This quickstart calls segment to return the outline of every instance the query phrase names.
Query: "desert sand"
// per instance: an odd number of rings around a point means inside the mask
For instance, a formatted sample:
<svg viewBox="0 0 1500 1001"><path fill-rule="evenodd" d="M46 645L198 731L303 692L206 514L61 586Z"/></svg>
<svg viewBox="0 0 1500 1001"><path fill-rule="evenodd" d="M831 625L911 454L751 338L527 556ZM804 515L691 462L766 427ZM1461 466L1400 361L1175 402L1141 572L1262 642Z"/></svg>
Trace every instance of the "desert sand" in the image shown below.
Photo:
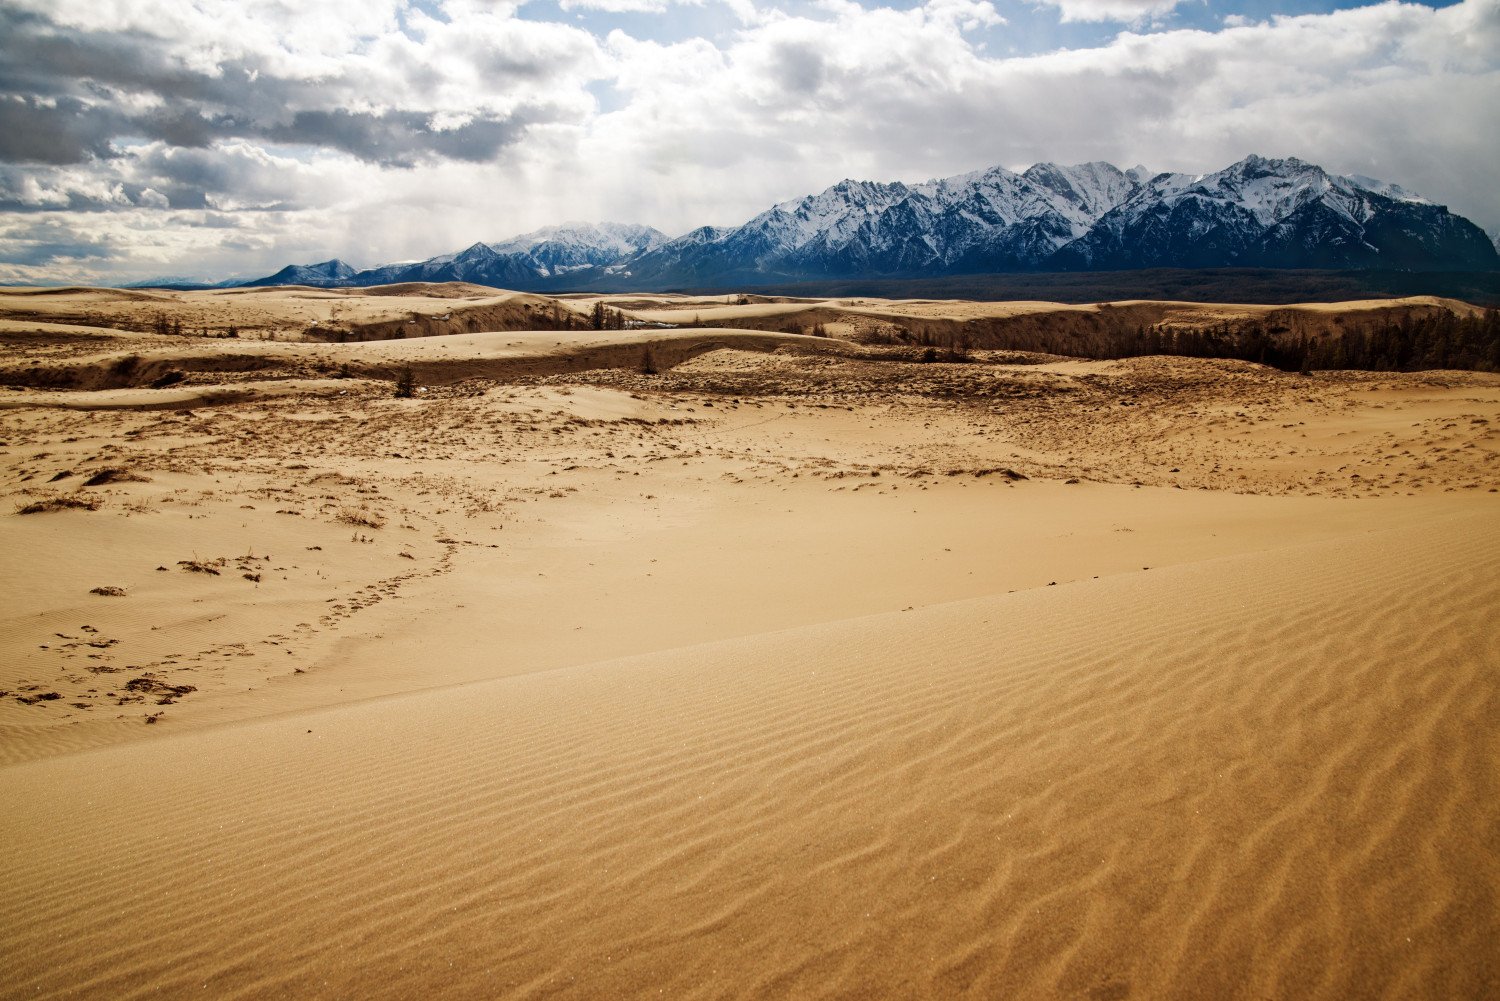
<svg viewBox="0 0 1500 1001"><path fill-rule="evenodd" d="M1403 311L1470 308L1441 299L1279 307L1122 303L1095 306L622 296L550 299L463 285L341 291L282 289L206 293L8 290L0 301L0 891L0 997L16 997L1331 998L1480 998L1500 992L1500 375L1467 372L1290 374L1247 363L1159 357L1100 362L975 348L968 361L927 363L860 335L928 322L1198 324L1257 319L1313 336ZM626 314L631 330L582 329L596 300ZM410 368L414 397L396 399L390 379Z"/></svg>

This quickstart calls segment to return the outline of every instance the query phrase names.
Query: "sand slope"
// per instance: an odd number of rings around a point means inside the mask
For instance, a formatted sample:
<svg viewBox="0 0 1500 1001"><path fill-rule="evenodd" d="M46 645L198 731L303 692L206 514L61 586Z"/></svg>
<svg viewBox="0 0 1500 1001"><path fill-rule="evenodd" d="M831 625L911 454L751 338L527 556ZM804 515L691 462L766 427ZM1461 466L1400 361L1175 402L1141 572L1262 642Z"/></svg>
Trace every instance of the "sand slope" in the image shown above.
<svg viewBox="0 0 1500 1001"><path fill-rule="evenodd" d="M1276 314L1254 307L1134 303L1062 308L927 302L610 299L621 310L710 311L753 329L562 331L593 304L423 286L350 294L288 289L210 295L66 290L0 299L0 674L0 997L521 998L1471 998L1499 996L1500 874L1500 376L1473 372L1284 374L1241 362L1156 357L1098 363L977 350L963 363L879 340L898 326L923 337L981 320L1083 332L1121 323L1269 322L1304 331L1462 305L1413 300ZM420 385L400 400L388 379L409 365ZM831 338L788 335L815 318Z"/></svg>
<svg viewBox="0 0 1500 1001"><path fill-rule="evenodd" d="M0 872L0 992L9 997L430 997L640 997L1484 997L1499 991L1500 699L1500 523L1486 510L1355 537L851 620L162 738L0 770L0 839L11 863Z"/></svg>

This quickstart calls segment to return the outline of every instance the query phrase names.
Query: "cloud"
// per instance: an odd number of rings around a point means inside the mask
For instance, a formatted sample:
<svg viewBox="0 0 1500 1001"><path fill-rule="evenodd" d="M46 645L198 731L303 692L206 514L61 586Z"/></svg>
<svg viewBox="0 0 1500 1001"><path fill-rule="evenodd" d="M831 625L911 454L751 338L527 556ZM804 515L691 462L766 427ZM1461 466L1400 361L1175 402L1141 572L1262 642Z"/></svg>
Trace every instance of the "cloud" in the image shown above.
<svg viewBox="0 0 1500 1001"><path fill-rule="evenodd" d="M10 265L22 268L33 268L61 263L77 267L78 262L100 262L108 260L112 254L108 239L82 232L60 220L35 220L23 224L0 228L0 265Z"/></svg>
<svg viewBox="0 0 1500 1001"><path fill-rule="evenodd" d="M520 141L533 124L580 121L594 106L582 86L602 75L598 44L590 34L569 26L521 21L497 9L470 12L462 23L413 13L399 29L396 6L345 4L347 21L329 16L341 5L316 4L314 9L265 2L242 5L264 16L247 24L239 5L160 0L155 5L49 3L0 7L0 160L58 165L108 158L123 141L147 139L185 147L206 147L218 140L244 139L336 149L371 162L406 167L436 159L489 160Z"/></svg>
<svg viewBox="0 0 1500 1001"><path fill-rule="evenodd" d="M107 111L90 107L75 99L65 98L46 100L26 95L0 95L0 161L53 164L76 163L91 158L107 157L114 151L109 141L118 119Z"/></svg>
<svg viewBox="0 0 1500 1001"><path fill-rule="evenodd" d="M701 6L702 0L560 0L559 5L563 11L588 10L612 13L665 13L672 5L679 4Z"/></svg>
<svg viewBox="0 0 1500 1001"><path fill-rule="evenodd" d="M829 18L786 18L747 28L721 49L695 41L665 46L612 37L625 104L588 130L583 149L638 176L666 175L671 183L642 183L648 203L658 189L697 203L700 221L733 222L745 216L716 208L738 193L741 212L850 176L915 180L1001 163L1021 167L1043 160L1070 162L1097 159L1193 172L1217 169L1251 152L1301 156L1340 171L1359 171L1397 181L1482 219L1500 220L1500 192L1479 178L1500 159L1500 138L1483 124L1500 83L1500 40L1494 0L1472 0L1443 10L1396 3L1211 30L1127 32L1101 47L1016 58L987 57L935 3L900 12L828 2ZM646 134L669 147L650 149L632 138Z"/></svg>
<svg viewBox="0 0 1500 1001"><path fill-rule="evenodd" d="M1500 225L1500 190L1492 183L1500 136L1487 126L1500 85L1500 0L1468 0L1440 10L1399 3L1257 21L1227 20L1216 30L1169 30L1135 19L1148 4L1118 4L1136 25L1093 48L1001 57L1010 27L986 0L931 0L903 10L824 0L786 11L747 2L737 31L664 43L615 30L600 38L574 25L521 19L511 5L450 0L424 9L391 0L331 0L323 5L197 0L0 0L0 234L44 222L55 229L25 245L84 248L95 233L108 256L47 256L57 278L269 272L288 262L340 256L365 265L423 256L573 218L638 220L675 233L703 223L734 224L771 204L849 177L914 181L989 166L1102 159L1190 173L1217 169L1250 153L1299 156L1340 172L1357 172L1403 184L1492 228Z"/></svg>
<svg viewBox="0 0 1500 1001"><path fill-rule="evenodd" d="M1039 0L1039 2L1059 8L1063 22L1082 22L1115 21L1126 23L1137 23L1167 14L1181 4L1185 0Z"/></svg>

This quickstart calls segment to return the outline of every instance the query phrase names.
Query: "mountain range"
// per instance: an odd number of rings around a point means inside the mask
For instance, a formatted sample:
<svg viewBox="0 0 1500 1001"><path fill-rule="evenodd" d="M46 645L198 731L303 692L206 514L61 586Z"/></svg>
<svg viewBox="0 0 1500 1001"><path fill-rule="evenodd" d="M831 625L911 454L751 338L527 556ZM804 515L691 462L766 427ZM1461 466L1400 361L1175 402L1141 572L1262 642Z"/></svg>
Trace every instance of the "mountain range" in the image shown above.
<svg viewBox="0 0 1500 1001"><path fill-rule="evenodd" d="M1212 174L1153 173L1141 166L1124 170L1102 161L1069 166L1042 162L1020 173L997 167L915 185L844 180L820 193L777 204L737 227L703 227L672 239L645 225L571 223L425 260L357 271L340 260L287 268L242 286L292 284L352 288L412 281L459 281L529 291L656 289L726 287L854 278L913 278L992 273L1231 267L1485 271L1500 269L1495 242L1471 221L1396 185L1362 176L1340 176L1296 158L1271 159L1253 155Z"/></svg>

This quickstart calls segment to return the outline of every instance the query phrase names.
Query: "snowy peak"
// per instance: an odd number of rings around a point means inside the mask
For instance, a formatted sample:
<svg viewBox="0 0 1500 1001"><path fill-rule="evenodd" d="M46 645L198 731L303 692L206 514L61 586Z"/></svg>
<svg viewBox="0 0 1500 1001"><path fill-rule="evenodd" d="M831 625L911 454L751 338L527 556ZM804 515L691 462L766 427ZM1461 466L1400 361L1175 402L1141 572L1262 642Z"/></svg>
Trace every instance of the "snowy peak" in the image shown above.
<svg viewBox="0 0 1500 1001"><path fill-rule="evenodd" d="M448 259L458 263L470 263L488 261L499 255L496 250L484 242L477 242Z"/></svg>
<svg viewBox="0 0 1500 1001"><path fill-rule="evenodd" d="M1181 194L1185 197L1203 197L1237 205L1245 209L1264 227L1287 216L1306 203L1329 193L1335 186L1334 179L1320 168L1295 158L1269 159L1252 155L1226 168L1200 178Z"/></svg>
<svg viewBox="0 0 1500 1001"><path fill-rule="evenodd" d="M868 213L890 205L907 192L906 186L898 182L893 184L845 179L819 193L779 204L771 210L811 221L828 218L851 211Z"/></svg>
<svg viewBox="0 0 1500 1001"><path fill-rule="evenodd" d="M321 263L306 265L291 265L268 277L244 283L244 287L262 287L278 285L305 285L317 287L337 284L350 278L356 273L355 269L340 259L332 259Z"/></svg>
<svg viewBox="0 0 1500 1001"><path fill-rule="evenodd" d="M307 270L317 273L332 279L343 279L352 276L355 272L354 268L340 259L335 258L318 264L307 266Z"/></svg>
<svg viewBox="0 0 1500 1001"><path fill-rule="evenodd" d="M1084 214L1096 219L1134 194L1142 186L1135 178L1110 164L1097 161L1073 166L1063 166L1052 163L1035 164L1020 175L1035 187L1042 189L1075 206Z"/></svg>
<svg viewBox="0 0 1500 1001"><path fill-rule="evenodd" d="M907 193L906 185L858 181L846 179L817 194L779 204L751 220L743 229L753 228L763 234L772 245L787 250L797 250L817 240L838 244L845 241L862 225L901 200Z"/></svg>
<svg viewBox="0 0 1500 1001"><path fill-rule="evenodd" d="M658 246L667 240L664 234L650 227L630 224L570 222L512 237L495 245L496 252L507 254L526 254L557 264L572 266L609 263L622 257Z"/></svg>
<svg viewBox="0 0 1500 1001"><path fill-rule="evenodd" d="M1489 269L1500 263L1474 224L1399 187L1369 178L1336 175L1298 158L1271 158L1252 155L1221 170L1203 175L1162 174L1153 178L1138 194L1101 217L1088 233L1059 251L1053 265L1063 269L1228 266L1350 268Z"/></svg>

